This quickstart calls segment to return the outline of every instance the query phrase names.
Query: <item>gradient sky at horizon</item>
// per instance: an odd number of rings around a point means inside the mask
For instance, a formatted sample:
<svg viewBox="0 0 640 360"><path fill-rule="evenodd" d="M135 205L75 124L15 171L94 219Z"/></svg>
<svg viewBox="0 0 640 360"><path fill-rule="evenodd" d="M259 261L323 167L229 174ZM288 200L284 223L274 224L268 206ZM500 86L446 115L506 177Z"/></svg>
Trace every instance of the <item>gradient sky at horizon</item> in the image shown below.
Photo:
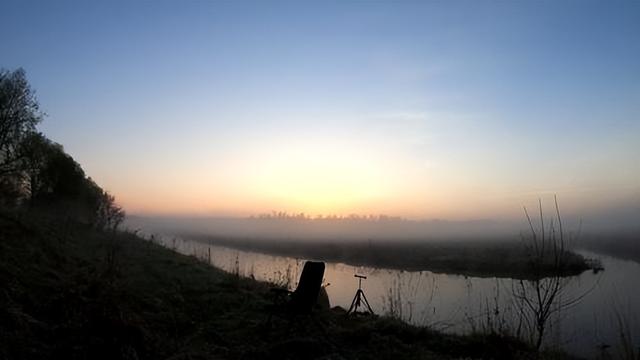
<svg viewBox="0 0 640 360"><path fill-rule="evenodd" d="M472 219L521 216L521 206L557 194L568 213L582 213L622 208L640 212L640 1L588 1L317 2L277 2L135 1L128 2L32 1L3 1L0 7L0 33L5 34L0 51L0 68L24 67L47 117L39 129L66 149L100 185L111 191L130 213L205 215L249 215L273 210L316 214L383 213L414 218Z"/></svg>

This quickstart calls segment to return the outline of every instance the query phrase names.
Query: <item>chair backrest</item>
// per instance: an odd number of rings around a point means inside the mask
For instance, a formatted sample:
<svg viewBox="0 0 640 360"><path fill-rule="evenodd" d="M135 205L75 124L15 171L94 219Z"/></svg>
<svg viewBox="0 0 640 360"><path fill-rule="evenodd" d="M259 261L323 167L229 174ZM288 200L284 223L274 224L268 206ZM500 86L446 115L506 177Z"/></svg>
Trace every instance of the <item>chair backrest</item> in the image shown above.
<svg viewBox="0 0 640 360"><path fill-rule="evenodd" d="M321 286L324 274L325 266L324 262L319 262L307 261L304 266L298 285L291 298L291 305L296 312L305 313L311 312L317 301Z"/></svg>

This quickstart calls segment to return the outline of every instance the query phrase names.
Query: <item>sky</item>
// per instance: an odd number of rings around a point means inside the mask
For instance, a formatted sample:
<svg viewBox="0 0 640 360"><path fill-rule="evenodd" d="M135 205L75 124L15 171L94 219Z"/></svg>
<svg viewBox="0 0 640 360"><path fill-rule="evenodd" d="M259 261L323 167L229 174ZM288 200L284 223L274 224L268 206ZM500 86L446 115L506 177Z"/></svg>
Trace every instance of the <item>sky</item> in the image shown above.
<svg viewBox="0 0 640 360"><path fill-rule="evenodd" d="M640 218L640 1L349 1L345 2L105 1L1 1L0 6L0 68L23 67L47 116L39 129L67 150L100 185L111 192L130 214L245 216L274 210L310 214L387 214L417 219L477 219L522 217L522 205L534 206L541 197L548 205L555 193L567 214L626 212Z"/></svg>

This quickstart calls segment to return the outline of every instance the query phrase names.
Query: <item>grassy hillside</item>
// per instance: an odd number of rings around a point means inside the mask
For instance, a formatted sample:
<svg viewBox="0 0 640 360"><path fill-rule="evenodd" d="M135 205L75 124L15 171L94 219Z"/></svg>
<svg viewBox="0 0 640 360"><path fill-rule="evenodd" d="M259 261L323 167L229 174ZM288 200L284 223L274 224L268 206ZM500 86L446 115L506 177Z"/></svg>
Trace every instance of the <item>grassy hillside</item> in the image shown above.
<svg viewBox="0 0 640 360"><path fill-rule="evenodd" d="M395 320L381 317L356 318L346 317L342 308L316 312L320 327L308 321L275 321L271 330L264 326L266 306L270 303L269 284L239 278L126 233L101 232L69 220L3 213L0 219L0 359L289 359L312 358L335 359L368 359L531 358L533 354L528 347L516 340L497 335L453 336L407 325Z"/></svg>

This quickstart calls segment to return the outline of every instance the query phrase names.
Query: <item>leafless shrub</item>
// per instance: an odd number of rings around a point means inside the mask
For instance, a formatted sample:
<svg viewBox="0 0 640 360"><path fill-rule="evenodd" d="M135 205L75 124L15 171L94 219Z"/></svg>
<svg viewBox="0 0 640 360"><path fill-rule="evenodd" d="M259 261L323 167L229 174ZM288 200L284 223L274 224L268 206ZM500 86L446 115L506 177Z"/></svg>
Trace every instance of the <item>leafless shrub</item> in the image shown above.
<svg viewBox="0 0 640 360"><path fill-rule="evenodd" d="M512 288L512 292L515 298L515 303L522 321L527 328L533 344L537 350L541 348L550 320L554 314L558 315L565 310L577 304L588 294L591 290L575 295L567 293L568 285L573 279L566 276L569 264L569 258L572 254L567 248L568 239L565 234L556 196L554 197L555 207L555 216L545 225L541 199L539 203L539 213L540 227L536 229L526 208L524 210L531 232L530 236L526 241L526 250L528 255L531 274L531 279L514 281Z"/></svg>

